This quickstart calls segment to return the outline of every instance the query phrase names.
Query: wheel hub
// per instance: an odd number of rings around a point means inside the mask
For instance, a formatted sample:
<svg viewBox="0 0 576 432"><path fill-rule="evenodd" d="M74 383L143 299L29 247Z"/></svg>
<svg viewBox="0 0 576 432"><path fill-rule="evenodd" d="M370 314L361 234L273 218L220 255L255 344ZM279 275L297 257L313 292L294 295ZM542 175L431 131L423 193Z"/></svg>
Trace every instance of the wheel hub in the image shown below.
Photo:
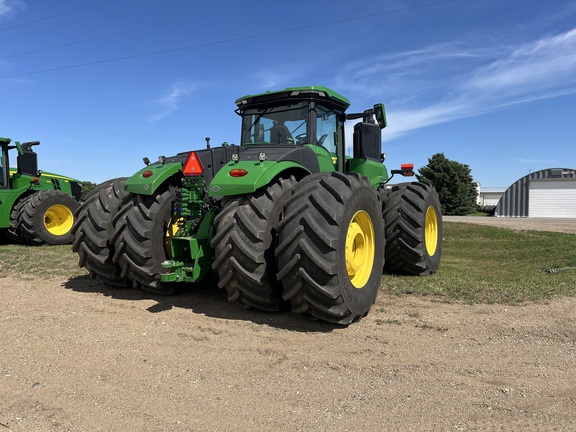
<svg viewBox="0 0 576 432"><path fill-rule="evenodd" d="M427 253L432 257L435 253L437 248L438 240L438 221L435 209L433 207L429 207L426 212L425 227L425 240Z"/></svg>
<svg viewBox="0 0 576 432"><path fill-rule="evenodd" d="M347 271L348 275L353 286L359 289L365 286L371 274L375 255L375 248L374 229L369 215L364 211L360 209L353 217L348 228L346 239L346 248L345 255Z"/></svg>
<svg viewBox="0 0 576 432"><path fill-rule="evenodd" d="M173 259L172 252L172 238L177 236L181 226L184 222L184 218L177 216L173 216L169 222L166 228L165 235L165 249L168 257Z"/></svg>
<svg viewBox="0 0 576 432"><path fill-rule="evenodd" d="M69 208L64 205L58 204L48 208L44 215L44 225L48 232L57 236L67 234L72 228L74 220L73 214Z"/></svg>

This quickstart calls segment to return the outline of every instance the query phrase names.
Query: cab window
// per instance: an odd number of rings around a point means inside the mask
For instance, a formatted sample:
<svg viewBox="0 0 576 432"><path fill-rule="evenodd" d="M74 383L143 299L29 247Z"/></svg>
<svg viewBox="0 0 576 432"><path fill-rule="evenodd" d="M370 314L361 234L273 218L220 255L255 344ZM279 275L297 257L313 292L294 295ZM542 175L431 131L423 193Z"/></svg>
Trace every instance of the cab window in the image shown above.
<svg viewBox="0 0 576 432"><path fill-rule="evenodd" d="M275 144L294 144L306 142L308 129L307 121L308 117L308 103L298 103L293 105L285 106L272 107L257 109L250 109L242 113L242 144L266 143Z"/></svg>
<svg viewBox="0 0 576 432"><path fill-rule="evenodd" d="M336 154L336 133L338 129L338 121L340 113L333 110L318 106L316 120L317 118L316 133L317 139L316 144L325 147L331 154Z"/></svg>
<svg viewBox="0 0 576 432"><path fill-rule="evenodd" d="M0 147L0 188L5 187L7 186L9 169L6 162L7 160L5 149Z"/></svg>
<svg viewBox="0 0 576 432"><path fill-rule="evenodd" d="M344 158L344 115L343 111L318 105L315 110L316 126L316 139L315 144L321 146L329 152L332 157L332 161L336 169L342 171Z"/></svg>

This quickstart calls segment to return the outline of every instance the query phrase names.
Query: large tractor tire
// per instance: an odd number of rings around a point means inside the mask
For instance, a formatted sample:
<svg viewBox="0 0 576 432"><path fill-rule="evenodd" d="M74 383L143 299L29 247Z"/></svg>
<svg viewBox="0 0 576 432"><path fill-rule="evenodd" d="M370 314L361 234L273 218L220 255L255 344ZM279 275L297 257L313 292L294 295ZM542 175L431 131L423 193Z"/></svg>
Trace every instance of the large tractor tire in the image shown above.
<svg viewBox="0 0 576 432"><path fill-rule="evenodd" d="M13 208L10 215L10 227L6 231L6 238L10 241L16 243L24 243L25 241L22 230L22 213L24 209L25 203L32 197L29 195L20 198L16 203Z"/></svg>
<svg viewBox="0 0 576 432"><path fill-rule="evenodd" d="M76 213L77 222L73 230L74 238L72 249L79 254L79 266L87 269L91 278L96 278L109 285L119 287L127 286L127 280L121 276L121 268L112 258L114 254L114 246L110 240L113 233L112 220L122 205L129 199L130 195L125 189L124 184L125 178L119 178L102 183L87 195L86 199Z"/></svg>
<svg viewBox="0 0 576 432"><path fill-rule="evenodd" d="M172 220L172 205L175 197L173 187L160 187L152 196L132 194L113 218L114 231L111 240L114 246L113 260L121 267L120 277L127 279L131 282L133 287L157 294L171 295L174 291L174 284L162 283L161 278L162 269L161 263L169 258L169 248L170 234L176 225L176 221Z"/></svg>
<svg viewBox="0 0 576 432"><path fill-rule="evenodd" d="M293 312L307 314L325 321L345 325L355 322L366 315L375 301L381 283L384 254L384 244L380 241L384 236L384 226L379 198L366 177L353 173L344 174L333 172L308 176L295 186L293 195L286 205L284 218L279 224L277 253L279 267L278 277L283 285L283 299L290 301Z"/></svg>
<svg viewBox="0 0 576 432"><path fill-rule="evenodd" d="M283 205L291 194L296 181L293 177L289 179L281 179L267 187L252 194L224 199L222 210L215 219L215 234L211 242L216 257L212 267L219 272L219 287L227 290L229 301L236 301L243 305L266 311L278 311L283 304L281 284L276 280L277 264L274 252L276 241L276 231L283 212Z"/></svg>
<svg viewBox="0 0 576 432"><path fill-rule="evenodd" d="M385 272L408 275L427 275L437 272L440 263L443 240L443 231L441 207L438 195L433 186L418 182L394 184L388 191L384 206L384 216L386 232Z"/></svg>
<svg viewBox="0 0 576 432"><path fill-rule="evenodd" d="M31 245L41 245L45 244L56 245L68 244L72 242L74 237L72 231L75 219L74 214L80 204L71 196L61 191L53 190L44 190L33 194L26 200L20 214L20 231L26 242Z"/></svg>

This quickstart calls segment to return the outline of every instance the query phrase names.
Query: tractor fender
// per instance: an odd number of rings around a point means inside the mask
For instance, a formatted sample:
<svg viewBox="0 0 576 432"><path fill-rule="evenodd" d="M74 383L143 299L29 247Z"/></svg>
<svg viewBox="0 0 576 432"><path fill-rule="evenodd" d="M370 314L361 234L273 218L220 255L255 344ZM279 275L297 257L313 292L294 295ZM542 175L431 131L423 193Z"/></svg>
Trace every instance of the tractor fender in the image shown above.
<svg viewBox="0 0 576 432"><path fill-rule="evenodd" d="M294 175L298 178L311 174L310 170L299 164L292 161L275 161L271 160L259 161L245 161L230 162L217 172L209 186L209 195L213 197L217 197L246 194L254 192L260 188L267 185L276 178L282 177L285 172L287 178L290 175Z"/></svg>
<svg viewBox="0 0 576 432"><path fill-rule="evenodd" d="M169 178L182 171L182 162L172 162L170 163L155 163L147 166L136 173L125 181L125 185L128 192L136 194L147 195L153 195L158 188Z"/></svg>

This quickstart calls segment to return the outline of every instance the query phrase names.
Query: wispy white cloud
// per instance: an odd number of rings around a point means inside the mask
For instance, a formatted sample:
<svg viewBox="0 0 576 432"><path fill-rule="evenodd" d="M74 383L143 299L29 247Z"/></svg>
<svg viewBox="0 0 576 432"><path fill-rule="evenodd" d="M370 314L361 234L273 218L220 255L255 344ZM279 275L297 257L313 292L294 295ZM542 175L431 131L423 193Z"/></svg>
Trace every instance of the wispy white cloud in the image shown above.
<svg viewBox="0 0 576 432"><path fill-rule="evenodd" d="M531 94L535 95L555 89L569 88L573 90L576 85L576 27L564 33L543 38L534 42L528 43L515 49L509 55L476 70L464 84L463 90L481 94L486 93L490 98L498 94L498 99L520 96L522 98Z"/></svg>
<svg viewBox="0 0 576 432"><path fill-rule="evenodd" d="M450 81L457 78L471 68L484 64L492 58L497 58L496 53L477 48L473 50L462 43L444 43L415 50L372 57L348 64L341 70L335 85L339 89L368 98L385 94L387 99L404 105L415 96L420 100L425 96L435 93L443 93L454 86Z"/></svg>
<svg viewBox="0 0 576 432"><path fill-rule="evenodd" d="M261 71L257 73L255 77L260 84L261 88L268 89L275 89L279 84L285 80L285 79L278 74L271 71Z"/></svg>
<svg viewBox="0 0 576 432"><path fill-rule="evenodd" d="M26 8L26 4L20 0L0 0L0 20L8 19L18 13L22 11Z"/></svg>
<svg viewBox="0 0 576 432"><path fill-rule="evenodd" d="M503 44L496 47L473 47L461 42L431 46L420 50L386 55L347 65L341 72L338 87L367 99L386 96L388 102L390 125L383 137L388 140L416 129L497 110L513 105L569 94L576 93L576 27L563 32L546 36L514 46Z"/></svg>
<svg viewBox="0 0 576 432"><path fill-rule="evenodd" d="M294 83L298 78L296 73L278 73L271 70L260 70L253 75L256 80L256 84L255 88L259 91L277 90L289 86L294 86ZM298 70L297 66L291 67L288 65L283 65L283 69L290 70Z"/></svg>
<svg viewBox="0 0 576 432"><path fill-rule="evenodd" d="M199 87L199 83L194 83L184 80L178 80L172 84L166 93L152 103L157 109L157 111L147 119L152 122L158 121L170 115L179 109L181 100L193 92Z"/></svg>

